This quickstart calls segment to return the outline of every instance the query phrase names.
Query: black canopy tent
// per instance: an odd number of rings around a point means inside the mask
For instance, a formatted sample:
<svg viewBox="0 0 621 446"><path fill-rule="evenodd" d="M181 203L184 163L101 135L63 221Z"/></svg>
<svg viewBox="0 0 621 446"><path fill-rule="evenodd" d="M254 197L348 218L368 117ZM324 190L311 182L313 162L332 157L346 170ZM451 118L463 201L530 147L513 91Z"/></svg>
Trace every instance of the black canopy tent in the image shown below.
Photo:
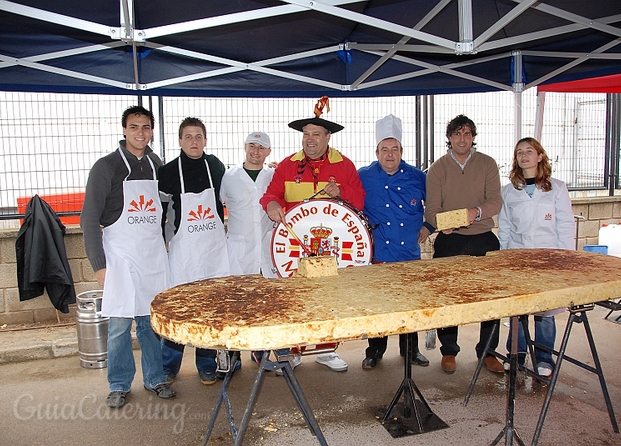
<svg viewBox="0 0 621 446"><path fill-rule="evenodd" d="M307 0L184 0L174 4L164 1L110 0L94 1L0 0L0 90L119 94L138 93L143 95L282 97L423 95L504 90L518 92L538 84L621 73L621 4L616 0L589 2L582 0L403 0L399 1Z"/></svg>

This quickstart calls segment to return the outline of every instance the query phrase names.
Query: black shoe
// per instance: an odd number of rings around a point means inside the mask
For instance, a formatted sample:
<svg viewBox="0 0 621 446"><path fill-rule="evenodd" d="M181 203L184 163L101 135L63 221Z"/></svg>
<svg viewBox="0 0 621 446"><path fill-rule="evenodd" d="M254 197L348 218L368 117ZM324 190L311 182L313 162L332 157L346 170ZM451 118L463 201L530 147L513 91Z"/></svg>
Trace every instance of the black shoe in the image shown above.
<svg viewBox="0 0 621 446"><path fill-rule="evenodd" d="M160 398L167 399L176 397L176 392L166 383L162 383L164 384L159 384L152 388L145 386L144 385L145 389L154 393Z"/></svg>
<svg viewBox="0 0 621 446"><path fill-rule="evenodd" d="M422 353L418 352L416 352L412 357L412 363L416 365L423 366L427 366L429 365L429 361Z"/></svg>
<svg viewBox="0 0 621 446"><path fill-rule="evenodd" d="M206 372L199 372L199 378L202 384L207 386L215 384L217 380L217 376L215 371L208 371Z"/></svg>
<svg viewBox="0 0 621 446"><path fill-rule="evenodd" d="M106 400L106 406L113 408L121 408L125 404L127 395L130 392L118 391L111 391L108 396Z"/></svg>
<svg viewBox="0 0 621 446"><path fill-rule="evenodd" d="M375 367L376 367L378 360L375 358L365 358L362 363L362 368L365 370L369 370Z"/></svg>

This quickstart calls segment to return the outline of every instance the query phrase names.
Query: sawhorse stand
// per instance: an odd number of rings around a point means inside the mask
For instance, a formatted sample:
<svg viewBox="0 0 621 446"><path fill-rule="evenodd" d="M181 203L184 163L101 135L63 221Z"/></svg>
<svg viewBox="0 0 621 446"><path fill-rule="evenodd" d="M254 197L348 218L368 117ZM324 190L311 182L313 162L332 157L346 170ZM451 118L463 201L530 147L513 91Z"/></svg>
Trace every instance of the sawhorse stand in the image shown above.
<svg viewBox="0 0 621 446"><path fill-rule="evenodd" d="M533 437L531 445L537 446L552 397L564 359L598 376L612 426L615 433L619 433L619 430L598 355L590 326L588 321L587 312L593 309L595 304L587 305L571 306L569 310L570 315L564 332L559 351L554 350L532 341L529 334L526 318L522 319L523 327L532 361L535 365L534 347L538 348L557 356L556 366L549 380L541 376L534 370L530 370L522 365L518 368L524 370L541 382L548 384L548 389ZM595 367L590 366L565 354L570 334L574 323L583 323ZM506 362L507 357L496 352L488 351L491 340L491 335L486 345L485 350L478 364L465 400L466 405L482 367L484 358L490 354ZM514 406L508 402L507 421L508 425L510 416L512 424ZM507 439L507 445L512 445L512 437ZM517 373L517 355L514 359ZM517 338L517 326L513 338ZM496 440L495 444L503 436L501 435ZM513 391L516 391L514 382ZM511 390L511 384L508 389Z"/></svg>
<svg viewBox="0 0 621 446"><path fill-rule="evenodd" d="M282 370L285 379L298 405L312 434L316 436L320 445L327 446L327 442L322 433L299 383L288 360L289 356L280 356L275 352L277 363L269 360L270 351L264 351L256 378L238 430L236 426L228 393L228 387L233 373L239 360L239 352L234 353L229 371L225 375L224 382L205 433L203 446L207 445L220 409L224 402L231 433L235 446L240 446L249 423L253 408L255 403L266 371Z"/></svg>

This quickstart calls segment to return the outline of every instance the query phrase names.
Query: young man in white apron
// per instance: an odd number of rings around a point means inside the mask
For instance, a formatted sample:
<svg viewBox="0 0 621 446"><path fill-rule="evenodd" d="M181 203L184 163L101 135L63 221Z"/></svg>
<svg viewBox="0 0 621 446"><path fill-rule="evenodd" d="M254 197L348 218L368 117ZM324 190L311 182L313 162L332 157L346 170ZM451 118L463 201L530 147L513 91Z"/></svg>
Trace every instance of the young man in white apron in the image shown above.
<svg viewBox="0 0 621 446"><path fill-rule="evenodd" d="M102 315L109 317L108 334L108 364L107 373L110 391L106 403L109 407L120 408L125 404L136 371L130 331L134 319L136 322L136 333L142 353L141 360L144 387L162 398L173 398L176 394L164 378L159 338L152 329L150 323L150 304L154 296L169 287L169 271L165 247L161 237L161 205L157 188L157 169L162 163L148 145L152 135L154 123L153 115L141 106L129 107L123 114L122 123L125 140L120 141L118 150L98 160L92 168L88 179L81 219L86 252L98 282L103 288Z"/></svg>
<svg viewBox="0 0 621 446"><path fill-rule="evenodd" d="M180 156L163 166L159 172L160 179L159 186L160 191L171 196L174 213L174 224L175 232L169 243L169 260L172 286L208 278L230 275L229 261L223 219L223 206L219 199L221 181L225 171L225 167L216 156L204 154L206 143L206 130L202 120L195 118L186 118L180 125L179 132ZM162 352L164 372L169 383L173 381L179 371L185 346L162 338ZM217 375L216 350L196 348L196 366L202 383L206 385L215 384Z"/></svg>

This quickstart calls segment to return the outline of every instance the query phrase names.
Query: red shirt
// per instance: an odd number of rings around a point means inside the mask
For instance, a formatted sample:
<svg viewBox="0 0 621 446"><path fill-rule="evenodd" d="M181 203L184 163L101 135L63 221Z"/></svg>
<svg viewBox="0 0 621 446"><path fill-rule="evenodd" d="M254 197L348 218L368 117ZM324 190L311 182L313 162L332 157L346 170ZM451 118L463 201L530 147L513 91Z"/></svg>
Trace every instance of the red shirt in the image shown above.
<svg viewBox="0 0 621 446"><path fill-rule="evenodd" d="M267 213L267 206L269 202L276 201L287 210L308 198L325 187L331 181L336 182L342 192L339 197L360 211L364 206L365 192L354 164L334 148L328 148L327 159L321 163L315 164L318 171L315 178L312 172L310 163L305 163L304 171L300 172L300 166L303 162L305 157L303 150L281 161L275 170L273 178L260 202L263 208ZM330 198L325 194L320 194L315 198Z"/></svg>

